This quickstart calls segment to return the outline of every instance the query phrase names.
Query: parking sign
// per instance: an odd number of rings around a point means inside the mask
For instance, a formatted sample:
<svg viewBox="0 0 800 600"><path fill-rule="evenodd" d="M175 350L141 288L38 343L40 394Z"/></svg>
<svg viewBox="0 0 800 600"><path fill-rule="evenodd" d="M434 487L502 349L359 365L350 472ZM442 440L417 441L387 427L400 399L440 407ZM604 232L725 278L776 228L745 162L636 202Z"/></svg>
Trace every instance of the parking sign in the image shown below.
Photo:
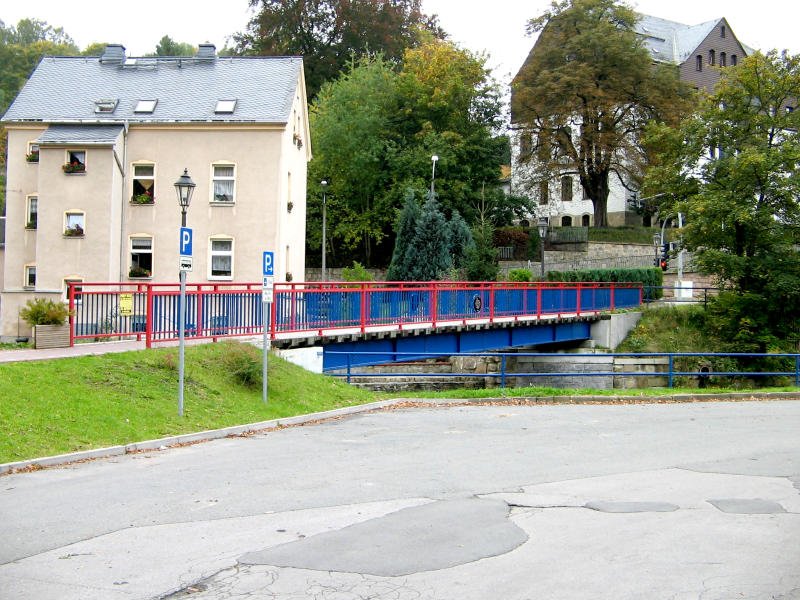
<svg viewBox="0 0 800 600"><path fill-rule="evenodd" d="M274 253L270 251L264 251L262 265L263 263L263 276L274 276Z"/></svg>
<svg viewBox="0 0 800 600"><path fill-rule="evenodd" d="M192 229L187 227L180 227L180 256L192 256Z"/></svg>

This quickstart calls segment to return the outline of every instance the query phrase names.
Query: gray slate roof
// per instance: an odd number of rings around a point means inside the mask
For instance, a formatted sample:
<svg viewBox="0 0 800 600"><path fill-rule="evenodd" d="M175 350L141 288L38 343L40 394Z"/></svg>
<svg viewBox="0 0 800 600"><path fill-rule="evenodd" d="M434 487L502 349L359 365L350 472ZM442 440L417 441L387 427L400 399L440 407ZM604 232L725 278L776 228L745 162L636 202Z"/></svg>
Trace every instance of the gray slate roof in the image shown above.
<svg viewBox="0 0 800 600"><path fill-rule="evenodd" d="M123 125L63 125L55 124L49 126L36 141L41 145L54 144L95 144L100 145L114 143L123 129Z"/></svg>
<svg viewBox="0 0 800 600"><path fill-rule="evenodd" d="M676 64L682 64L694 51L708 35L723 19L720 18L695 25L688 25L648 15L640 14L640 18L633 29L643 37L646 46L656 61ZM752 50L744 46L746 53L751 54Z"/></svg>
<svg viewBox="0 0 800 600"><path fill-rule="evenodd" d="M42 60L1 121L82 122L226 122L287 123L302 68L302 59L298 57L219 57L212 60L139 58L132 64L101 62L99 57L47 57ZM231 114L215 114L216 101L221 99L237 99L236 110ZM95 101L118 98L117 108L112 114L95 112ZM143 99L158 99L154 113L134 113L137 102Z"/></svg>

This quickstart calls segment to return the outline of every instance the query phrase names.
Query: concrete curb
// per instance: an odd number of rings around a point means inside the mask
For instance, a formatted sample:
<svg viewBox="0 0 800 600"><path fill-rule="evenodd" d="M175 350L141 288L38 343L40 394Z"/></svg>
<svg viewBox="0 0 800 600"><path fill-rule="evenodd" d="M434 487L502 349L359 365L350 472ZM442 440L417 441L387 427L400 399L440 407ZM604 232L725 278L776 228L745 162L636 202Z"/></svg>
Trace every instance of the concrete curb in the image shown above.
<svg viewBox="0 0 800 600"><path fill-rule="evenodd" d="M501 396L489 398L449 399L401 398L283 418L138 442L8 463L0 463L0 475L27 470L39 470L46 467L58 466L100 458L107 458L136 452L159 450L182 445L272 430L326 420L408 404L438 406L497 403L564 404L576 404L587 403L608 405L634 403L680 403L730 401L800 400L800 392L771 392L763 394L741 393L706 394L679 394L658 396L556 396L510 397Z"/></svg>
<svg viewBox="0 0 800 600"><path fill-rule="evenodd" d="M141 451L156 450L188 444L270 430L318 421L322 421L385 408L406 401L400 398L361 405L340 408L321 412L276 419L248 424L173 436L71 453L0 464L0 475L25 470L38 470L45 467L57 466L94 459L118 456Z"/></svg>

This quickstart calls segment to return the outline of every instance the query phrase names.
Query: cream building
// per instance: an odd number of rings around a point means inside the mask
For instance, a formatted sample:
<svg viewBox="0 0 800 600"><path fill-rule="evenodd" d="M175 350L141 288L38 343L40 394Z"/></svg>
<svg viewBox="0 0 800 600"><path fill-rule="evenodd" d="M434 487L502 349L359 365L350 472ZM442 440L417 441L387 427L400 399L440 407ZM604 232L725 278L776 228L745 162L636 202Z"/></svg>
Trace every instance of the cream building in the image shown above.
<svg viewBox="0 0 800 600"><path fill-rule="evenodd" d="M305 267L306 171L311 155L302 59L297 57L219 57L213 45L206 44L191 58L129 58L121 45L109 45L101 57L44 57L2 120L8 132L5 250L0 271L0 336L7 338L18 335L18 311L31 297L65 298L66 282L174 282L178 281L180 213L174 183L186 168L196 185L186 223L193 231L193 269L188 275L188 283L260 282L263 250L275 252L275 280L302 279Z"/></svg>

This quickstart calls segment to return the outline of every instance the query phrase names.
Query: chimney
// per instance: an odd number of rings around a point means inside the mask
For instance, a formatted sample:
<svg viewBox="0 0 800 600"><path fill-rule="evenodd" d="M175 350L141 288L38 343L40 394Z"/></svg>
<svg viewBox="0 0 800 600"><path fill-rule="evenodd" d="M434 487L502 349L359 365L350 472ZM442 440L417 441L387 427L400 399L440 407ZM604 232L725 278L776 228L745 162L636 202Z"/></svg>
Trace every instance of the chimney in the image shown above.
<svg viewBox="0 0 800 600"><path fill-rule="evenodd" d="M198 49L196 56L197 59L209 60L213 60L217 57L215 45L210 43L203 44L199 44Z"/></svg>
<svg viewBox="0 0 800 600"><path fill-rule="evenodd" d="M108 44L100 58L100 63L122 63L125 59L125 47L120 44Z"/></svg>

